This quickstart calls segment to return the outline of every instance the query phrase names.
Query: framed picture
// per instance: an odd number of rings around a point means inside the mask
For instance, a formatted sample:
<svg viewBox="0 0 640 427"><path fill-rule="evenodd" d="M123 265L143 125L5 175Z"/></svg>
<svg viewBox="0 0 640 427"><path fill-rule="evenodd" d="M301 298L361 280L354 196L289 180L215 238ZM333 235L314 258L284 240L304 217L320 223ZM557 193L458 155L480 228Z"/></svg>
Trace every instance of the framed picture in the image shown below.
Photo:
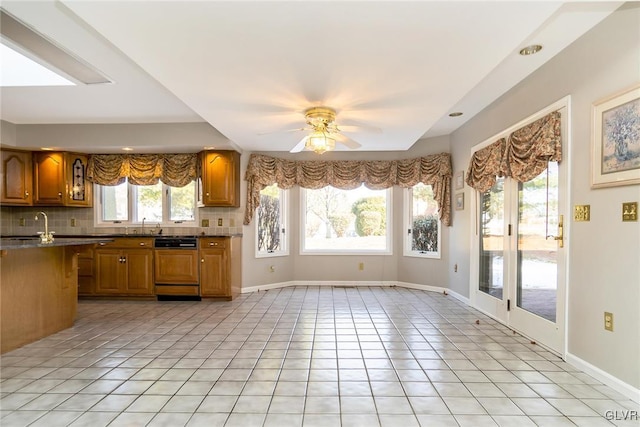
<svg viewBox="0 0 640 427"><path fill-rule="evenodd" d="M464 208L464 193L459 193L455 195L455 199L454 201L456 210L463 210Z"/></svg>
<svg viewBox="0 0 640 427"><path fill-rule="evenodd" d="M640 184L640 84L631 88L599 101L593 105L592 156L592 172L591 187L595 188L636 184Z"/></svg>
<svg viewBox="0 0 640 427"><path fill-rule="evenodd" d="M457 172L454 178L454 184L455 190L462 190L464 187L464 171Z"/></svg>

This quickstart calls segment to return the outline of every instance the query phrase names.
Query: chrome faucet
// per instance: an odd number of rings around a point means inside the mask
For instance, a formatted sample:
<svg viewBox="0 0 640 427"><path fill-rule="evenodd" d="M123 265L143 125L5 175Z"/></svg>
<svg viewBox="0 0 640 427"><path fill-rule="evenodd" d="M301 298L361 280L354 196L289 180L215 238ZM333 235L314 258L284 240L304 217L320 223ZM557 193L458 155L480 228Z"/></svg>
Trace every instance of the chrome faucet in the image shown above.
<svg viewBox="0 0 640 427"><path fill-rule="evenodd" d="M47 215L43 212L41 211L36 214L34 219L38 222L38 215L42 215L44 219L44 232L39 232L36 234L40 235L40 242L44 244L47 243L51 243L54 241L53 234L56 232L49 232L48 227L48 219Z"/></svg>
<svg viewBox="0 0 640 427"><path fill-rule="evenodd" d="M142 221L141 230L141 234L145 235L144 234L144 228L146 217L143 217Z"/></svg>

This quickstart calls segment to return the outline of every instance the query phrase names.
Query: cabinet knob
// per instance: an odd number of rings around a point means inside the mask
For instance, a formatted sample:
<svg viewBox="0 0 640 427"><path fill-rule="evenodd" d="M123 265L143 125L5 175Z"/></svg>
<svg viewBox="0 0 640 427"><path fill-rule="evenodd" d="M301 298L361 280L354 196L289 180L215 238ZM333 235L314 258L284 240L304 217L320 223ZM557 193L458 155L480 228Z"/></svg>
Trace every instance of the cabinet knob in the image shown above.
<svg viewBox="0 0 640 427"><path fill-rule="evenodd" d="M145 244L146 243L142 242L138 244L141 246L145 246Z"/></svg>
<svg viewBox="0 0 640 427"><path fill-rule="evenodd" d="M59 192L58 195L58 197L62 197L62 192Z"/></svg>
<svg viewBox="0 0 640 427"><path fill-rule="evenodd" d="M216 246L219 244L216 242L211 242L213 243L209 243L209 246Z"/></svg>
<svg viewBox="0 0 640 427"><path fill-rule="evenodd" d="M27 191L25 191L24 197L27 198L29 197L29 192Z"/></svg>
<svg viewBox="0 0 640 427"><path fill-rule="evenodd" d="M201 260L201 263L204 263L205 261L203 257Z"/></svg>
<svg viewBox="0 0 640 427"><path fill-rule="evenodd" d="M206 196L209 196L211 194L208 192L207 191Z"/></svg>
<svg viewBox="0 0 640 427"><path fill-rule="evenodd" d="M104 242L99 242L100 247L101 246L105 246L107 244Z"/></svg>

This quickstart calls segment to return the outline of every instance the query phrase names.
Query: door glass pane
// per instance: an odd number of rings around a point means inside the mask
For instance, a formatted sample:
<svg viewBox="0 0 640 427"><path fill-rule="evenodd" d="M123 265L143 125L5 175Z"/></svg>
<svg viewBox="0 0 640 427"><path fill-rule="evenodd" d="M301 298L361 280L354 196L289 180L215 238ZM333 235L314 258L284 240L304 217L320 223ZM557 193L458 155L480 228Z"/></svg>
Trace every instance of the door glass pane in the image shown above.
<svg viewBox="0 0 640 427"><path fill-rule="evenodd" d="M499 299L503 299L504 253L504 178L498 178L495 185L481 196L480 237L479 290Z"/></svg>
<svg viewBox="0 0 640 427"><path fill-rule="evenodd" d="M547 239L547 235L556 235L558 222L558 163L549 163L548 169L532 180L525 183L519 183L518 205L517 282L517 306L553 322L556 320L557 260L557 242L552 238Z"/></svg>

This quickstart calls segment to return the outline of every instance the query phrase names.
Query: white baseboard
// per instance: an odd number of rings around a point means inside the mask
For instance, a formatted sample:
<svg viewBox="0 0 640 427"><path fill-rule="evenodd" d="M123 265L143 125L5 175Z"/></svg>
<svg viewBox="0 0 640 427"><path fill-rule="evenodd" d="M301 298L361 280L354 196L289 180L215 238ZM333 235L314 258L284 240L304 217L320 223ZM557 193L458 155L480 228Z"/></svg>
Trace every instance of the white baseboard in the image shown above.
<svg viewBox="0 0 640 427"><path fill-rule="evenodd" d="M614 390L637 403L640 403L640 389L634 387L617 378L597 367L570 353L566 353L566 362L578 369L588 374Z"/></svg>
<svg viewBox="0 0 640 427"><path fill-rule="evenodd" d="M241 293L247 293L293 286L329 286L350 287L361 286L368 287L372 286L387 287L396 285L396 282L386 281L286 281L288 282L283 282L260 285L249 287L244 287L241 289Z"/></svg>
<svg viewBox="0 0 640 427"><path fill-rule="evenodd" d="M293 286L327 286L350 287L362 286L367 287L377 286L380 287L390 287L395 286L412 289L441 293L445 292L449 295L457 299L467 305L471 305L469 299L447 288L435 286L411 283L407 282L389 281L288 281L284 282L274 283L241 288L241 293L247 293Z"/></svg>

